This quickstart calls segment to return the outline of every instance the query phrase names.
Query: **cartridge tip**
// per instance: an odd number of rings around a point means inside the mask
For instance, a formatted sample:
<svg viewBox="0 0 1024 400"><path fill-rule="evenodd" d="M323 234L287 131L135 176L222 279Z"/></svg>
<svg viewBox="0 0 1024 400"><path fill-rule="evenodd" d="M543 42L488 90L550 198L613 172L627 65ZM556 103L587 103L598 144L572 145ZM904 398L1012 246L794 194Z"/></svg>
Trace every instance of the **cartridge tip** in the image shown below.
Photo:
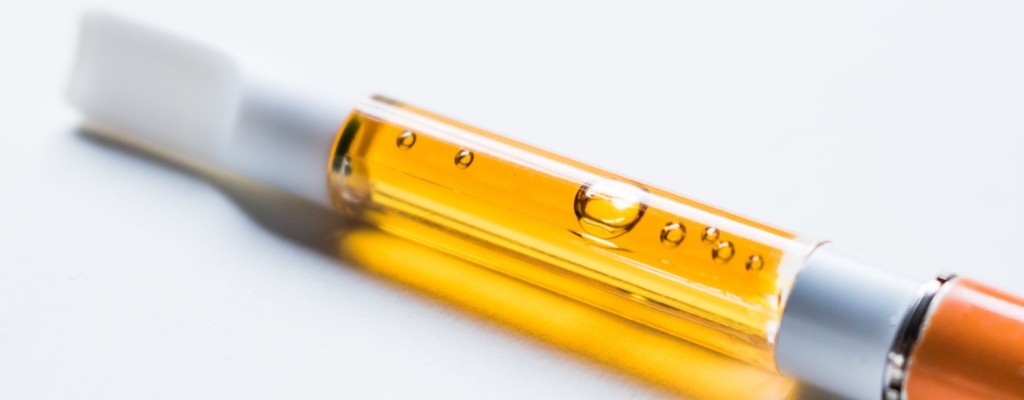
<svg viewBox="0 0 1024 400"><path fill-rule="evenodd" d="M242 88L239 68L228 58L214 50L103 12L90 12L83 15L78 53L67 90L68 100L84 113L90 123L109 130L140 137L148 141L200 159L208 159L226 133L230 131L240 101Z"/></svg>
<svg viewBox="0 0 1024 400"><path fill-rule="evenodd" d="M130 144L159 150L165 154L225 168L292 193L326 207L331 207L326 189L327 161L332 141L349 110L345 102L320 102L245 79L235 62L218 51L106 13L92 12L83 16L78 54L67 90L68 100L84 114L86 123Z"/></svg>

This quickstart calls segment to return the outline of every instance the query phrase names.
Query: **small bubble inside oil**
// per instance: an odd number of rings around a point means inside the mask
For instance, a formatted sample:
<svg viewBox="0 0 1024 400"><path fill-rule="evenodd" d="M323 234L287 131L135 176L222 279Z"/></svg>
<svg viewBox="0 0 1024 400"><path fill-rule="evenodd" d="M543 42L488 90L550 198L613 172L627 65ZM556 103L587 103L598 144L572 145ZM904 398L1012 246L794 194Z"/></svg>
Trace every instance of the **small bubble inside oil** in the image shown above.
<svg viewBox="0 0 1024 400"><path fill-rule="evenodd" d="M602 239L606 239L618 237L632 229L645 213L647 205L643 202L644 193L640 188L621 182L608 180L603 180L582 185L575 196L574 210L580 225L586 233Z"/></svg>
<svg viewBox="0 0 1024 400"><path fill-rule="evenodd" d="M462 169L468 168L474 160L474 154L470 151L465 149L461 149L455 156L454 161L456 167Z"/></svg>
<svg viewBox="0 0 1024 400"><path fill-rule="evenodd" d="M746 270L754 272L759 272L763 269L764 265L764 261L761 256L755 255L751 255L748 259L746 263Z"/></svg>
<svg viewBox="0 0 1024 400"><path fill-rule="evenodd" d="M716 243L712 251L712 258L716 261L724 263L729 261L734 256L735 252L734 247L732 243L728 241Z"/></svg>
<svg viewBox="0 0 1024 400"><path fill-rule="evenodd" d="M405 130L397 137L396 142L397 147L402 150L407 150L412 147L415 143L417 138L415 133L409 130Z"/></svg>
<svg viewBox="0 0 1024 400"><path fill-rule="evenodd" d="M719 239L720 233L718 229L713 227L707 227L701 236L701 241L708 243L714 243Z"/></svg>
<svg viewBox="0 0 1024 400"><path fill-rule="evenodd" d="M677 222L670 222L663 227L660 237L662 243L669 247L676 247L680 245L686 236L686 231L685 226Z"/></svg>

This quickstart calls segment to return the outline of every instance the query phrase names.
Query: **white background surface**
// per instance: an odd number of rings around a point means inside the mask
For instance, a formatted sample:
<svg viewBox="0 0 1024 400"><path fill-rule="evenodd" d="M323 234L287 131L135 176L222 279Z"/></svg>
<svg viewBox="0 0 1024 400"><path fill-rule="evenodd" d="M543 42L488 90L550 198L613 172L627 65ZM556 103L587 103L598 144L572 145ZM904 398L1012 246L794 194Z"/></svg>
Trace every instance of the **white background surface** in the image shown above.
<svg viewBox="0 0 1024 400"><path fill-rule="evenodd" d="M782 226L834 241L917 277L952 270L1018 293L1024 292L1021 249L1024 221L1024 6L1017 2L823 2L649 3L611 6L579 2L516 2L504 5L454 0L438 2L174 2L108 1L99 5L219 45L249 65L289 79L291 84L341 96L378 92ZM82 3L6 0L0 6L0 112L4 126L0 150L0 398L527 398L650 398L673 394L357 271L310 247L317 237L292 239L268 229L223 191L196 177L75 134L77 116L62 99Z"/></svg>

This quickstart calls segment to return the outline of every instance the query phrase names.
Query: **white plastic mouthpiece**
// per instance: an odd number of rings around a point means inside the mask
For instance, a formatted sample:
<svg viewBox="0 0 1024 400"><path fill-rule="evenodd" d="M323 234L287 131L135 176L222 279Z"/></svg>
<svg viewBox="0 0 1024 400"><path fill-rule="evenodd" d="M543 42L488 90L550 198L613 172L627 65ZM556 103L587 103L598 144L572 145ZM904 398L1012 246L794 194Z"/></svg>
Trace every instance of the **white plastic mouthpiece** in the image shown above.
<svg viewBox="0 0 1024 400"><path fill-rule="evenodd" d="M83 16L79 52L68 88L68 98L91 123L203 162L220 166L293 193L326 207L331 207L326 187L328 156L336 133L351 107L319 107L297 98L285 96L274 90L246 82L239 68L231 59L216 51L108 14L93 12Z"/></svg>

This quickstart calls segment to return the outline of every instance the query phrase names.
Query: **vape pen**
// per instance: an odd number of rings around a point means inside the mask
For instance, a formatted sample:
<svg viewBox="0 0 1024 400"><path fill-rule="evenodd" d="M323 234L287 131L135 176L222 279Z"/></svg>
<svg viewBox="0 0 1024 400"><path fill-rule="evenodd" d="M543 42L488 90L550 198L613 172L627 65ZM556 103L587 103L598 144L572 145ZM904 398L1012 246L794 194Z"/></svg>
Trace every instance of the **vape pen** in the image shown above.
<svg viewBox="0 0 1024 400"><path fill-rule="evenodd" d="M940 276L926 282L905 281L830 244L786 231L481 130L386 97L372 96L352 106L309 104L251 82L231 60L217 51L105 14L93 13L84 17L79 53L67 94L90 126L262 181L329 208L352 215L398 235L747 362L789 375L846 396L865 399L1024 398L1024 300L961 277Z"/></svg>

